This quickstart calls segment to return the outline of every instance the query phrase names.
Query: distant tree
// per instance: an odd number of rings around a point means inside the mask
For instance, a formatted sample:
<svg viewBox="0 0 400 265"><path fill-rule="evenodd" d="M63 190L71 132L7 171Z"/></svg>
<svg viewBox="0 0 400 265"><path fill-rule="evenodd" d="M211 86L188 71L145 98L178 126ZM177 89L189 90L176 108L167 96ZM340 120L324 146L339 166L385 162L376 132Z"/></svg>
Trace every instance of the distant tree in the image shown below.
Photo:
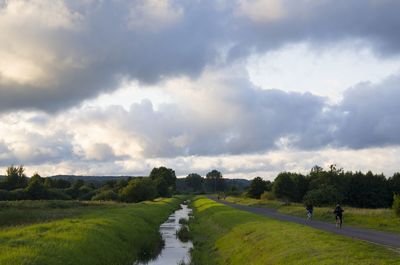
<svg viewBox="0 0 400 265"><path fill-rule="evenodd" d="M391 193L392 194L400 194L400 173L396 173L390 178L389 178L388 182L388 186Z"/></svg>
<svg viewBox="0 0 400 265"><path fill-rule="evenodd" d="M153 182L155 185L157 190L158 196L163 197L170 197L172 194L172 186L171 189L168 185L167 181L163 178L156 178Z"/></svg>
<svg viewBox="0 0 400 265"><path fill-rule="evenodd" d="M290 198L291 198L292 201L297 202L302 202L303 198L308 190L308 181L306 178L306 177L301 174L296 173L292 173L290 176L292 180L293 184L293 193Z"/></svg>
<svg viewBox="0 0 400 265"><path fill-rule="evenodd" d="M18 188L11 191L10 192L12 200L27 200L31 199L30 195L22 188Z"/></svg>
<svg viewBox="0 0 400 265"><path fill-rule="evenodd" d="M111 190L104 190L99 193L95 195L90 199L93 201L115 201L119 199L119 195L118 194Z"/></svg>
<svg viewBox="0 0 400 265"><path fill-rule="evenodd" d="M304 197L304 202L307 204L311 204L317 206L327 206L342 202L343 198L341 194L334 186L330 185L326 185L319 187L319 188L308 191Z"/></svg>
<svg viewBox="0 0 400 265"><path fill-rule="evenodd" d="M80 179L79 179L75 181L72 186L73 189L78 189L84 185L85 184L84 180Z"/></svg>
<svg viewBox="0 0 400 265"><path fill-rule="evenodd" d="M209 191L216 192L220 192L225 190L225 183L222 174L218 171L214 169L206 174L206 184L208 188Z"/></svg>
<svg viewBox="0 0 400 265"><path fill-rule="evenodd" d="M265 183L266 187L266 191L271 191L272 189L272 182L270 180L266 180Z"/></svg>
<svg viewBox="0 0 400 265"><path fill-rule="evenodd" d="M115 185L118 191L119 190L120 190L126 187L127 185L128 187L128 181L125 179L122 179L118 180L116 185Z"/></svg>
<svg viewBox="0 0 400 265"><path fill-rule="evenodd" d="M188 187L189 187L194 191L201 191L203 188L203 179L199 174L195 173L191 173L185 178L185 182Z"/></svg>
<svg viewBox="0 0 400 265"><path fill-rule="evenodd" d="M28 184L28 185L32 182L38 182L44 184L45 180L46 179L42 178L37 172L30 178L29 177Z"/></svg>
<svg viewBox="0 0 400 265"><path fill-rule="evenodd" d="M252 180L248 191L248 195L252 198L260 199L261 194L263 194L267 187L266 183L261 177L257 177Z"/></svg>
<svg viewBox="0 0 400 265"><path fill-rule="evenodd" d="M130 180L127 186L121 190L121 199L127 202L138 202L148 200L153 200L157 195L157 191L156 187L154 183L151 179L146 178L138 179L140 178Z"/></svg>
<svg viewBox="0 0 400 265"><path fill-rule="evenodd" d="M172 194L176 189L176 183L177 177L176 179L175 171L172 169L164 167L160 167L158 168L153 168L149 176L151 180L162 179L164 180L168 187ZM159 193L163 193L163 190L160 190L164 188L164 182L160 181L157 182L160 183L160 187Z"/></svg>
<svg viewBox="0 0 400 265"><path fill-rule="evenodd" d="M276 198L290 200L293 198L295 193L296 193L295 189L295 185L291 177L292 173L288 172L283 172L278 174L278 175L274 181L272 188L273 193Z"/></svg>
<svg viewBox="0 0 400 265"><path fill-rule="evenodd" d="M63 179L56 179L52 181L52 188L65 189L70 188L71 186L71 182L68 181Z"/></svg>
<svg viewBox="0 0 400 265"><path fill-rule="evenodd" d="M103 186L108 187L106 188L113 189L115 186L116 188L117 181L115 180L108 180L108 182L107 180Z"/></svg>
<svg viewBox="0 0 400 265"><path fill-rule="evenodd" d="M400 217L400 196L399 194L395 194L393 197L393 203L392 208L394 211L396 216Z"/></svg>
<svg viewBox="0 0 400 265"><path fill-rule="evenodd" d="M345 203L355 207L364 207L373 208L386 207L390 207L392 200L392 195L388 187L386 178L382 175L375 175L370 171L365 174L358 172L349 176L348 191L347 189L345 199Z"/></svg>
<svg viewBox="0 0 400 265"><path fill-rule="evenodd" d="M0 201L6 201L15 200L15 198L14 198L12 193L11 192L6 190L0 189Z"/></svg>
<svg viewBox="0 0 400 265"><path fill-rule="evenodd" d="M315 176L317 176L323 172L324 172L323 168L317 165L315 165L311 170L309 175L312 177Z"/></svg>
<svg viewBox="0 0 400 265"><path fill-rule="evenodd" d="M29 185L25 188L25 192L29 195L30 199L36 200L39 199L46 199L47 197L47 190L44 184L44 179L37 173L36 173L29 179L28 184Z"/></svg>
<svg viewBox="0 0 400 265"><path fill-rule="evenodd" d="M44 183L44 187L45 185L46 189L55 188L54 186L55 186L53 179L52 179L48 177L46 179L45 177Z"/></svg>
<svg viewBox="0 0 400 265"><path fill-rule="evenodd" d="M24 172L25 170L23 166L22 165L17 167L13 166L8 167L6 171L6 176L4 180L1 184L2 188L8 190L12 190L20 188L24 188L27 186L28 180Z"/></svg>
<svg viewBox="0 0 400 265"><path fill-rule="evenodd" d="M230 185L232 186L229 186L227 193L228 196L238 196L242 193L238 190L240 189L235 185Z"/></svg>

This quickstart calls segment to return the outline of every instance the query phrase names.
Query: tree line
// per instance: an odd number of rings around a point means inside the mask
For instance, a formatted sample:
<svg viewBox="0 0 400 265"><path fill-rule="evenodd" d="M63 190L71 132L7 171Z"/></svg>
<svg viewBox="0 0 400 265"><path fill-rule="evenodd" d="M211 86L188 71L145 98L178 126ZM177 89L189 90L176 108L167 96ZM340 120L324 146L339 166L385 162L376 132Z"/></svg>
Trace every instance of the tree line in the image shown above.
<svg viewBox="0 0 400 265"><path fill-rule="evenodd" d="M5 177L0 182L0 200L104 200L110 200L128 202L138 202L153 199L157 197L170 197L176 192L176 176L174 170L165 167L153 168L148 177L136 177L132 178L106 181L101 184L85 181L84 178L73 181L63 179L43 178L37 173L29 178L25 175L25 170L23 166L11 166L7 168Z"/></svg>
<svg viewBox="0 0 400 265"><path fill-rule="evenodd" d="M255 198L259 198L264 192L267 197L289 201L310 204L317 206L322 206L340 203L353 207L368 208L385 208L390 207L393 203L394 194L400 194L400 173L396 173L392 176L388 178L382 174L375 174L370 171L363 173L359 171L354 172L350 171L345 171L341 168L337 168L336 165L332 165L327 169L317 166L313 167L310 172L306 175L290 172L280 172L273 182L265 181L260 178L254 178L248 191L248 196Z"/></svg>
<svg viewBox="0 0 400 265"><path fill-rule="evenodd" d="M128 202L138 202L146 200L151 200L158 197L169 197L174 194L183 193L195 193L199 194L203 193L230 192L230 194L239 194L246 187L247 181L241 180L226 180L218 170L212 170L206 174L205 178L196 173L189 174L186 178L177 179L174 169L163 167L153 168L148 177L131 177L105 181L100 183L83 177L79 179L72 180L61 178L42 177L37 173L30 177L26 177L24 166L11 166L6 169L6 174L0 182L0 200L101 200L105 201L108 200Z"/></svg>

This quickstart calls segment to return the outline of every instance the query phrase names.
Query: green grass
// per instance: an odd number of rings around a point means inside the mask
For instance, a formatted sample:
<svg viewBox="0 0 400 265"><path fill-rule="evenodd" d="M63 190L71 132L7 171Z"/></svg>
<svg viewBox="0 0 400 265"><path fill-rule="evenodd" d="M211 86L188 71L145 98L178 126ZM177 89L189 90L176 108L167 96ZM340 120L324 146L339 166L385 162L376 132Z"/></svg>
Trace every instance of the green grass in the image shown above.
<svg viewBox="0 0 400 265"><path fill-rule="evenodd" d="M285 205L284 204L284 203L279 201L273 200L261 200L244 197L234 197L228 196L225 200L227 201L236 203L244 205L253 206L260 206L270 208L278 209Z"/></svg>
<svg viewBox="0 0 400 265"><path fill-rule="evenodd" d="M108 265L130 264L146 253L154 252L159 249L161 241L158 231L159 225L175 210L179 207L181 199L173 198L135 204L127 204L101 205L96 209L89 207L87 213L80 212L75 216L57 220L16 227L8 227L0 230L0 265L7 265L66 265L70 264L89 265L103 264ZM47 207L39 204L40 212Z"/></svg>
<svg viewBox="0 0 400 265"><path fill-rule="evenodd" d="M253 265L282 264L361 264L365 265L372 264L400 264L400 255L393 251L379 246L318 230L298 224L278 221L228 207L205 198L199 197L193 203L195 217L190 224L193 238L194 248L192 255L194 265L240 265L244 264Z"/></svg>
<svg viewBox="0 0 400 265"><path fill-rule="evenodd" d="M0 229L1 229L13 226L18 226L45 222L70 217L74 217L91 212L92 211L113 207L116 203L83 202L75 201L0 201Z"/></svg>
<svg viewBox="0 0 400 265"><path fill-rule="evenodd" d="M400 233L400 218L395 216L394 212L390 209L366 209L347 207L343 207L344 211L344 225L346 225L371 229L395 233ZM292 203L288 205L278 201L265 200L261 200L239 197L227 197L226 200L232 202L245 205L263 207L278 209L276 210L281 213L306 218L306 213L305 206L298 203ZM323 207L314 207L313 219L334 223L334 217L332 213L333 208Z"/></svg>

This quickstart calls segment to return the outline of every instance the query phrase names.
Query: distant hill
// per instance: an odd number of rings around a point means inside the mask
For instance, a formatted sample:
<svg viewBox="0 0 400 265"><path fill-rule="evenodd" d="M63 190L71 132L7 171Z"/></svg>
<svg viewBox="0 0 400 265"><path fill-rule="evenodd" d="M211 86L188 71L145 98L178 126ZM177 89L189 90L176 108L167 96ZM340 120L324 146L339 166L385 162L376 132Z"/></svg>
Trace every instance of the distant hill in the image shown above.
<svg viewBox="0 0 400 265"><path fill-rule="evenodd" d="M228 185L232 185L233 187L233 185L245 188L246 187L250 186L251 182L250 180L244 179L225 179L225 180Z"/></svg>
<svg viewBox="0 0 400 265"><path fill-rule="evenodd" d="M97 183L101 183L109 181L113 181L113 180L117 181L121 179L126 179L134 177L136 176L91 176L71 175L53 175L55 176L50 176L50 178L55 179L61 179L73 182L80 179L85 181L86 182Z"/></svg>

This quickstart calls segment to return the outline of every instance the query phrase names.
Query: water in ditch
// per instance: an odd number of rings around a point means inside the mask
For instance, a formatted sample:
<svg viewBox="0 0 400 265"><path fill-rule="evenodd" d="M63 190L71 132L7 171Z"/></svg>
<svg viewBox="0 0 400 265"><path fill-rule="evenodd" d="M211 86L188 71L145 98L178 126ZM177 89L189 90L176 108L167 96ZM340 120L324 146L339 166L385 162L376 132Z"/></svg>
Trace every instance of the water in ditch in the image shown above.
<svg viewBox="0 0 400 265"><path fill-rule="evenodd" d="M178 237L176 236L176 232L181 228L181 224L179 224L179 219L183 218L188 220L191 209L187 205L181 204L181 208L170 215L168 219L161 225L159 230L163 240L164 240L164 246L159 255L155 259L148 261L143 261L133 264L136 265L166 265L189 264L190 262L190 250L193 246L192 241L184 242L180 241Z"/></svg>

